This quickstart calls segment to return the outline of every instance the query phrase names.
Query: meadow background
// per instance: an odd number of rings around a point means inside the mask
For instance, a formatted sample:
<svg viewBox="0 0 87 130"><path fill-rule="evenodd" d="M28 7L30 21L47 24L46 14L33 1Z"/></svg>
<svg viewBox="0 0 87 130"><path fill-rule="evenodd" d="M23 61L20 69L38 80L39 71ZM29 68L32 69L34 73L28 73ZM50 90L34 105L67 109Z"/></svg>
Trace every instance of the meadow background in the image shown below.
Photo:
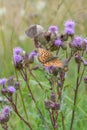
<svg viewBox="0 0 87 130"><path fill-rule="evenodd" d="M14 47L19 46L23 48L27 53L31 52L34 48L33 40L30 39L25 36L25 31L28 27L29 25L34 24L39 24L42 26L47 30L49 26L53 25L57 25L61 33L63 29L63 25L66 20L71 19L76 22L76 25L75 30L76 34L83 37L87 37L87 1L85 0L0 0L0 78L4 77L8 77L12 75L14 75L14 68L12 64L12 52ZM82 84L79 91L78 103L77 112L76 114L78 118L75 118L74 128L76 128L72 130L87 130L87 91L85 88L83 82ZM34 126L34 130L46 130L46 129L43 124L44 123L40 121L39 116L35 107L35 106L28 97L27 91L24 83L21 80L22 91L23 89L24 101L26 102L26 106L30 122ZM45 94L43 96L43 93L38 86L37 83L31 80L31 84L33 92L38 102L39 107L41 107L41 110L48 120L47 112L44 108L44 104ZM9 123L9 130L28 130L27 126L26 126L22 123L14 113L13 112ZM66 95L65 101L69 107L68 109L67 107L65 112L67 116L66 117L66 123L65 121L66 126L66 130L69 130L69 120L71 113L70 109L70 105L72 105L73 99L73 95L71 87L66 93L67 97ZM75 67L74 69L72 65L68 67L71 69L71 73L69 75L68 84L74 85L74 80L76 79L73 79L72 75L75 75ZM45 87L46 83L43 75L42 72L37 72L41 75L37 77L39 78ZM22 108L22 102L18 102L19 110L22 115L25 116L25 115ZM18 96L19 100L20 100L20 95ZM50 124L49 119L48 122Z"/></svg>

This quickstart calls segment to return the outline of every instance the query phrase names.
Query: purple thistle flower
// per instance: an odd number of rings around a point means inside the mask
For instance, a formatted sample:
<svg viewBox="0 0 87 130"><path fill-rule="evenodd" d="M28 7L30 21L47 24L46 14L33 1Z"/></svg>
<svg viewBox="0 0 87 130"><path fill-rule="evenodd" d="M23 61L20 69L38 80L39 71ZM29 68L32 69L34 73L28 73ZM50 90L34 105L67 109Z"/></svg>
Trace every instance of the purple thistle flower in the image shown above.
<svg viewBox="0 0 87 130"><path fill-rule="evenodd" d="M57 26L53 26L55 25L51 26L50 26L48 30L50 32L54 32L52 33L57 32L58 32L58 30Z"/></svg>
<svg viewBox="0 0 87 130"><path fill-rule="evenodd" d="M74 33L74 29L72 28L67 27L64 29L64 33L69 35L73 35Z"/></svg>
<svg viewBox="0 0 87 130"><path fill-rule="evenodd" d="M50 106L51 109L55 110L55 104L51 103Z"/></svg>
<svg viewBox="0 0 87 130"><path fill-rule="evenodd" d="M18 63L20 63L22 60L23 59L22 56L15 54L13 56L13 61L15 65Z"/></svg>
<svg viewBox="0 0 87 130"><path fill-rule="evenodd" d="M12 94L13 93L17 90L13 87L15 86L9 86L7 90L8 90L8 92Z"/></svg>
<svg viewBox="0 0 87 130"><path fill-rule="evenodd" d="M83 41L86 46L87 44L87 39L86 37Z"/></svg>
<svg viewBox="0 0 87 130"><path fill-rule="evenodd" d="M4 118L4 116L2 115L0 115L0 123L2 123Z"/></svg>
<svg viewBox="0 0 87 130"><path fill-rule="evenodd" d="M73 43L75 47L81 47L82 43L82 38L78 36L74 38Z"/></svg>
<svg viewBox="0 0 87 130"><path fill-rule="evenodd" d="M8 115L10 111L10 107L8 106L6 106L2 111L3 115L6 116Z"/></svg>
<svg viewBox="0 0 87 130"><path fill-rule="evenodd" d="M36 51L32 51L29 55L28 58L30 63L32 63L34 60L35 55L36 57L37 52Z"/></svg>
<svg viewBox="0 0 87 130"><path fill-rule="evenodd" d="M15 47L13 50L13 54L19 55L23 50L21 50L23 49L19 47Z"/></svg>
<svg viewBox="0 0 87 130"><path fill-rule="evenodd" d="M87 61L83 61L84 66L87 66Z"/></svg>
<svg viewBox="0 0 87 130"><path fill-rule="evenodd" d="M2 78L1 80L0 78L0 85L5 85L7 80L6 78Z"/></svg>
<svg viewBox="0 0 87 130"><path fill-rule="evenodd" d="M56 39L58 40L55 40L54 44L57 46L60 46L62 42L60 39Z"/></svg>
<svg viewBox="0 0 87 130"><path fill-rule="evenodd" d="M64 24L65 28L73 28L75 26L75 22L71 20L67 20Z"/></svg>

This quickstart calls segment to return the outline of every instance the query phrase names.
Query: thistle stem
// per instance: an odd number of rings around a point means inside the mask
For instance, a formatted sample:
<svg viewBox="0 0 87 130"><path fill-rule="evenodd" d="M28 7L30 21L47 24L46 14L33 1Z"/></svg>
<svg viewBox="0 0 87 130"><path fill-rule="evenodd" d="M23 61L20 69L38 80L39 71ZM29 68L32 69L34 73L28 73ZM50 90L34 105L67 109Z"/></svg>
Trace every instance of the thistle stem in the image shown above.
<svg viewBox="0 0 87 130"><path fill-rule="evenodd" d="M74 97L74 101L72 113L71 122L70 126L70 130L72 130L74 120L75 114L75 109L77 97L79 85L79 78L80 68L80 64L78 64L78 68L77 72L78 76L77 74L76 87Z"/></svg>

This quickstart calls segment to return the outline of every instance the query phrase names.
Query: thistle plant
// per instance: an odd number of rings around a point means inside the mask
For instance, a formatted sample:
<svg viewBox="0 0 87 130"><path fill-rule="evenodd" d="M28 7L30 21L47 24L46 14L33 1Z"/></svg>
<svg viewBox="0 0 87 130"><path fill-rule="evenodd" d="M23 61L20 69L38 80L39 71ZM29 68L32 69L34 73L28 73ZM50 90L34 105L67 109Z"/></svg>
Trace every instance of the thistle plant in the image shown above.
<svg viewBox="0 0 87 130"><path fill-rule="evenodd" d="M13 50L13 63L15 70L15 78L11 77L7 79L6 78L0 79L0 83L2 87L1 92L3 96L7 99L10 107L16 114L27 126L30 130L34 130L33 126L29 120L28 117L27 109L25 105L24 98L20 84L21 84L20 75L27 88L27 92L31 101L34 103L41 121L43 122L45 129L50 130L50 129L57 130L63 129L64 130L66 129L66 125L65 108L66 103L64 102L65 90L67 85L66 84L68 77L69 79L68 74L71 73L70 68L70 64L72 63L76 68L76 78L75 76L71 74L75 79L75 85L73 88L73 104L71 110L72 111L71 118L69 121L69 130L72 130L75 120L75 116L77 104L77 100L79 88L82 83L82 79L84 82L86 86L87 84L87 77L85 74L85 72L87 64L85 57L87 53L87 38L82 39L81 37L75 34L75 22L71 20L69 20L64 23L64 29L62 34L60 34L57 26L50 26L47 31L41 26L39 25L31 25L25 32L26 35L33 40L35 47L35 49L29 54L19 47L15 47ZM43 102L44 104L44 110L47 113L49 121L46 119L44 114L40 107L38 105L37 100L31 87L30 79L33 79L33 83L35 81L38 85L42 91L44 95L46 95ZM24 111L26 116L26 120L21 114L17 105L17 101L16 103L18 93L20 93ZM44 73L45 85L47 84L47 88L45 88L43 84L38 77L38 72L40 71L43 75ZM1 114L0 118L0 122L4 130L7 130L8 128L3 127L1 118L3 114ZM66 106L66 109L68 109L68 106ZM7 122L5 124L7 127ZM9 114L9 110L8 108L8 112ZM37 90L38 92L38 87Z"/></svg>

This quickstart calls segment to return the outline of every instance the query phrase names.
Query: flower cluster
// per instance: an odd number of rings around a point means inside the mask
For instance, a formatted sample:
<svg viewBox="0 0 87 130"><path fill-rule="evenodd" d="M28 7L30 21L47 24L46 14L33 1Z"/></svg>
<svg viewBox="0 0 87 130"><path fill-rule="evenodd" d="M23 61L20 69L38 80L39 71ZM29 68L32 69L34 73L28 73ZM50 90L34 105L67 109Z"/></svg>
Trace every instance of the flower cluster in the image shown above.
<svg viewBox="0 0 87 130"><path fill-rule="evenodd" d="M9 121L9 117L11 109L9 106L5 106L2 110L0 114L0 123L2 127L2 128L7 129L8 128L7 123Z"/></svg>
<svg viewBox="0 0 87 130"><path fill-rule="evenodd" d="M21 50L23 49L19 47L15 47L13 50L13 63L16 68L20 70L20 69L24 69L23 68L28 66L30 63L33 63L35 55L36 55L36 52L34 51L29 54L29 56L25 51Z"/></svg>
<svg viewBox="0 0 87 130"><path fill-rule="evenodd" d="M18 82L14 82L13 76L12 78L11 76L8 80L5 78L0 79L0 83L1 81L0 85L1 83L2 87L1 91L3 95L13 96L12 95L13 93L16 92L16 91L19 87L19 83Z"/></svg>

